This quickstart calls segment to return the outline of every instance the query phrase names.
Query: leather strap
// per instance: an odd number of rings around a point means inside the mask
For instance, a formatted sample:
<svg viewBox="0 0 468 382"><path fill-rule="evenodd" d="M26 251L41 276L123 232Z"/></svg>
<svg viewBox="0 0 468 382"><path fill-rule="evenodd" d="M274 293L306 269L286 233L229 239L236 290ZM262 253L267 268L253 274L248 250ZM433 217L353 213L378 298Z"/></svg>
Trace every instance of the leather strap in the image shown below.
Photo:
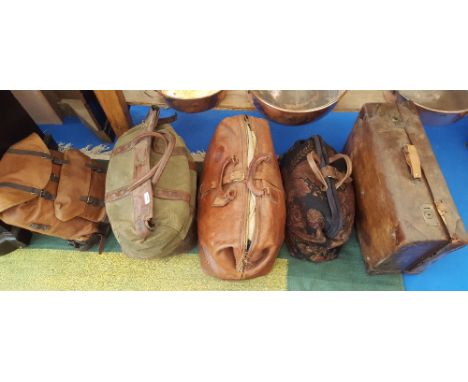
<svg viewBox="0 0 468 382"><path fill-rule="evenodd" d="M414 179L420 179L422 175L421 172L421 165L419 156L417 150L415 146L411 144L408 144L403 147L403 151L405 158L406 161L410 169L411 174Z"/></svg>
<svg viewBox="0 0 468 382"><path fill-rule="evenodd" d="M50 229L50 225L46 225L37 223L31 223L29 226L31 229L41 231L46 231Z"/></svg>
<svg viewBox="0 0 468 382"><path fill-rule="evenodd" d="M325 192L328 188L328 184L325 178L332 178L339 181L335 184L335 188L338 189L346 182L350 182L350 177L352 173L352 164L351 159L347 155L339 153L336 154L329 159L328 165L319 169L317 164L318 160L317 156L315 152L311 152L307 154L307 160L310 167L313 173L323 186L322 188ZM341 159L345 161L346 165L346 172L344 175L334 167L331 164Z"/></svg>
<svg viewBox="0 0 468 382"><path fill-rule="evenodd" d="M336 185L336 189L338 190L345 182L347 183L351 181L352 167L352 162L349 156L345 154L339 153L337 153L329 159L329 165L339 160L344 160L346 164L346 172L344 176L340 179ZM338 173L340 173L339 170Z"/></svg>
<svg viewBox="0 0 468 382"><path fill-rule="evenodd" d="M93 162L89 163L85 163L87 164L85 166L90 168L93 171L97 173L106 173L106 169L98 165L97 165Z"/></svg>
<svg viewBox="0 0 468 382"><path fill-rule="evenodd" d="M223 207L231 201L235 199L236 195L237 194L235 190L229 190L227 193L223 188L223 183L225 172L229 164L233 164L234 166L238 163L238 159L233 155L232 157L226 159L222 165L216 188L216 196L213 201L212 205L216 207Z"/></svg>
<svg viewBox="0 0 468 382"><path fill-rule="evenodd" d="M152 108L145 122L147 125L147 131L137 137L131 142L135 144L134 155L134 169L133 176L134 182L128 186L128 190L132 193L133 205L134 226L138 236L145 240L154 228L152 224L154 199L153 198L153 185L157 183L165 168L175 146L175 137L166 131L158 132L153 131L156 127L158 123L159 109ZM153 138L161 138L165 144L165 150L160 160L150 169L150 160Z"/></svg>
<svg viewBox="0 0 468 382"><path fill-rule="evenodd" d="M173 122L177 119L177 113L173 116L159 119L155 121L156 125L155 123L148 120L149 116L144 123L148 125L145 130L151 132L155 130L159 126ZM112 150L112 156L121 154L128 151L133 149L137 143L133 140ZM187 155L187 151L185 147L175 147L173 155ZM154 112L160 112L153 108ZM162 152L154 151L157 153L163 154Z"/></svg>
<svg viewBox="0 0 468 382"><path fill-rule="evenodd" d="M229 165L232 164L236 165L238 162L237 157L233 156L226 159L222 166L218 180L216 184L212 184L210 188L204 192L200 191L201 199L203 199L210 190L216 189L216 196L213 201L212 205L216 207L223 207L236 198L237 194L236 190L232 189L225 191L222 185L245 180L244 179L244 175L239 172L232 172L227 178L225 175L226 170ZM269 162L273 159L269 153L258 157L252 160L247 170L246 181L247 188L257 197L268 196L272 197L276 200L276 192L270 187L259 188L254 184L256 170L261 163L265 162Z"/></svg>
<svg viewBox="0 0 468 382"><path fill-rule="evenodd" d="M191 196L189 193L181 191L175 190L170 190L159 188L155 190L155 197L157 198L169 200L181 200L190 204Z"/></svg>
<svg viewBox="0 0 468 382"><path fill-rule="evenodd" d="M139 237L146 239L152 230L151 222L152 220L154 203L152 186L150 181L146 182L143 182L135 191L131 193L133 201L133 213L135 230ZM139 141L135 144L133 153L134 161L133 178L134 182L146 175L150 170L151 137L147 137Z"/></svg>
<svg viewBox="0 0 468 382"><path fill-rule="evenodd" d="M158 132L146 132L133 139L136 141L140 141L145 138L162 138L166 144L166 148L165 152L158 162L142 176L134 180L131 184L109 192L105 196L105 202L111 202L120 199L126 196L146 182L147 182L151 179L151 184L156 184L160 177L171 155L171 151L174 147L175 139L171 133L164 131ZM149 163L149 151L148 155L144 155L148 160ZM151 145L151 140L149 140L149 141Z"/></svg>
<svg viewBox="0 0 468 382"><path fill-rule="evenodd" d="M60 165L69 163L69 161L67 160L63 160L46 153L37 151L29 150L15 149L11 148L6 151L6 153L20 155L26 155L39 157L45 159L51 160L54 164L56 164Z"/></svg>
<svg viewBox="0 0 468 382"><path fill-rule="evenodd" d="M175 137L170 133L166 131L162 131L160 132L146 132L134 139L137 141L139 141L145 138L158 138L162 139L166 143L166 147L165 151L163 155L160 159L145 175L137 179L132 183L128 187L128 191L132 191L150 179L153 184L157 183L171 155L175 145ZM149 162L149 152L148 154L148 164Z"/></svg>
<svg viewBox="0 0 468 382"><path fill-rule="evenodd" d="M2 182L1 184L0 182L0 187L6 187L16 189L36 195L43 198L47 200L55 200L55 196L51 194L47 191L43 189L34 188L34 187L25 186L20 184L8 182Z"/></svg>
<svg viewBox="0 0 468 382"><path fill-rule="evenodd" d="M51 172L50 181L51 181L55 183L58 183L60 178L59 175L52 173Z"/></svg>
<svg viewBox="0 0 468 382"><path fill-rule="evenodd" d="M30 150L26 150L10 148L6 151L6 153L20 155L26 155L39 157L44 159L48 159L51 160L52 158L52 156L46 153L37 151Z"/></svg>
<svg viewBox="0 0 468 382"><path fill-rule="evenodd" d="M315 152L311 152L307 154L307 161L312 171L315 176L320 182L322 185L322 190L325 191L328 189L328 185L322 173L317 164L318 159Z"/></svg>
<svg viewBox="0 0 468 382"><path fill-rule="evenodd" d="M260 196L269 195L268 189L267 187L260 189L255 186L254 182L254 178L256 170L259 165L264 162L270 162L272 157L268 154L264 155L258 157L251 162L249 166L247 177L247 186L252 193L256 196Z"/></svg>
<svg viewBox="0 0 468 382"><path fill-rule="evenodd" d="M99 199L88 196L80 196L80 200L86 203L87 204L97 207L104 207L104 201Z"/></svg>

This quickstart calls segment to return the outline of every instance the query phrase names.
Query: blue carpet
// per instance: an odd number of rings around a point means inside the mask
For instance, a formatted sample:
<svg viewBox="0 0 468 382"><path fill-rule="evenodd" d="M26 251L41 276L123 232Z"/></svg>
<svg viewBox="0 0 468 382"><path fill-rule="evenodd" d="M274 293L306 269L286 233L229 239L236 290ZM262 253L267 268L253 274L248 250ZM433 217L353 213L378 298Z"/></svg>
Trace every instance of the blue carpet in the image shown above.
<svg viewBox="0 0 468 382"><path fill-rule="evenodd" d="M456 123L446 127L426 126L427 133L456 204L463 219L468 225L468 194L467 190L468 182L468 150L466 146L468 139L468 117ZM277 154L283 154L297 140L307 138L315 134L319 134L330 144L338 150L342 150L348 136L357 117L358 112L332 112L323 118L307 125L292 127L270 123L274 143ZM405 288L409 290L468 290L468 247L450 254L436 262L423 273L419 275L404 276ZM203 113L192 114L178 113L178 119L173 125L176 130L184 139L190 151L206 150L216 127L223 118L239 114L240 111L211 110ZM77 118L66 118L63 125L41 125L42 130L51 134L57 141L66 143L71 142L75 148L102 143L90 130L83 126ZM147 106L134 106L130 108L134 124L141 122L149 111ZM173 110L162 110L161 117L172 115ZM249 111L245 114L261 117L263 116L255 111Z"/></svg>

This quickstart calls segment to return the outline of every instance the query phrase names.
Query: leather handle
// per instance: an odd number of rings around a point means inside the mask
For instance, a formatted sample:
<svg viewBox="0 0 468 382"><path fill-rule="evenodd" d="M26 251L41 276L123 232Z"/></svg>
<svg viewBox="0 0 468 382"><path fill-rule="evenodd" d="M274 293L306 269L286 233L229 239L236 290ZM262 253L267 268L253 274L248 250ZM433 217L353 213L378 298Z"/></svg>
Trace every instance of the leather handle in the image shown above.
<svg viewBox="0 0 468 382"><path fill-rule="evenodd" d="M322 173L317 164L318 159L315 153L316 152L309 152L306 157L309 165L312 171L316 177L322 184L322 190L325 191L328 189L328 185Z"/></svg>
<svg viewBox="0 0 468 382"><path fill-rule="evenodd" d="M406 162L408 165L410 169L411 174L414 179L419 179L422 177L421 166L419 155L415 146L411 144L407 144L403 147L403 151L405 158Z"/></svg>
<svg viewBox="0 0 468 382"><path fill-rule="evenodd" d="M345 154L339 153L332 156L329 160L329 164L333 163L341 159L345 161L346 165L346 171L345 175L340 179L336 185L336 189L339 189L342 185L344 183L349 179L352 173L352 162L349 156Z"/></svg>
<svg viewBox="0 0 468 382"><path fill-rule="evenodd" d="M171 133L163 131L159 132L154 132L148 131L136 137L131 143L137 143L143 139L149 137L158 138L162 139L166 143L166 147L162 156L158 162L154 165L146 175L140 178L132 183L128 186L128 191L131 192L132 191L151 178L153 184L156 184L160 177L171 155L175 145L175 138Z"/></svg>
<svg viewBox="0 0 468 382"><path fill-rule="evenodd" d="M319 168L317 163L319 160L315 152L311 152L307 154L307 160L310 167L312 171L322 185L322 190L324 191L328 190L328 184L325 178L327 175L325 170L333 163L341 159L345 161L346 165L346 172L344 176L339 179L335 185L335 189L339 189L350 177L352 173L352 162L348 155L339 153L329 158L329 162L327 166L321 169ZM332 169L336 172L338 170Z"/></svg>
<svg viewBox="0 0 468 382"><path fill-rule="evenodd" d="M231 201L235 199L236 195L235 190L230 190L229 192L225 192L223 188L223 181L226 169L231 163L235 165L238 162L236 157L234 155L231 157L226 159L223 164L220 173L216 188L216 196L213 201L212 205L216 207L222 207L226 205ZM202 194L202 199L204 196Z"/></svg>
<svg viewBox="0 0 468 382"><path fill-rule="evenodd" d="M266 192L266 188L264 188L260 189L256 187L253 181L254 181L254 176L258 166L262 163L264 162L268 162L272 159L270 155L264 155L258 157L253 161L251 163L248 170L247 181L247 186L252 193L256 196L262 196L267 194Z"/></svg>

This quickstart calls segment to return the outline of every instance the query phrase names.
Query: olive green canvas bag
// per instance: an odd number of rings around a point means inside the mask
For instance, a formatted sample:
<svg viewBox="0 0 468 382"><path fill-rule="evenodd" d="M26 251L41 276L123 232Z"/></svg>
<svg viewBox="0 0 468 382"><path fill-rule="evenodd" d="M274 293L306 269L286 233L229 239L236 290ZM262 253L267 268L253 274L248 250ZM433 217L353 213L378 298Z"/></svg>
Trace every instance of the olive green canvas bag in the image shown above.
<svg viewBox="0 0 468 382"><path fill-rule="evenodd" d="M145 121L126 132L118 139L112 153L107 172L105 201L108 217L114 233L124 253L130 257L147 259L162 257L188 250L195 244L194 227L193 228L196 197L196 177L195 164L182 139L169 124L167 120L159 119L159 109L152 107Z"/></svg>

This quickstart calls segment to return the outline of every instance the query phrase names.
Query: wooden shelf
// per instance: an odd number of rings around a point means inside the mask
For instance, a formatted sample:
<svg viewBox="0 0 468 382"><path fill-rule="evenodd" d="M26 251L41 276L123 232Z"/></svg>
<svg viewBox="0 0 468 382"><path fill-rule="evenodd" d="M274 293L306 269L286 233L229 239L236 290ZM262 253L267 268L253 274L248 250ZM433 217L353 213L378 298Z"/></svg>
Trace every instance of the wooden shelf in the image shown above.
<svg viewBox="0 0 468 382"><path fill-rule="evenodd" d="M363 104L370 102L385 102L382 90L371 91L363 90L349 90L341 99L333 111L359 111ZM162 107L168 107L163 98L159 93L153 90L123 90L125 100L128 104L135 105L158 105ZM251 102L247 91L243 90L228 90L222 102L218 105L217 109L240 110L254 110L255 108Z"/></svg>

